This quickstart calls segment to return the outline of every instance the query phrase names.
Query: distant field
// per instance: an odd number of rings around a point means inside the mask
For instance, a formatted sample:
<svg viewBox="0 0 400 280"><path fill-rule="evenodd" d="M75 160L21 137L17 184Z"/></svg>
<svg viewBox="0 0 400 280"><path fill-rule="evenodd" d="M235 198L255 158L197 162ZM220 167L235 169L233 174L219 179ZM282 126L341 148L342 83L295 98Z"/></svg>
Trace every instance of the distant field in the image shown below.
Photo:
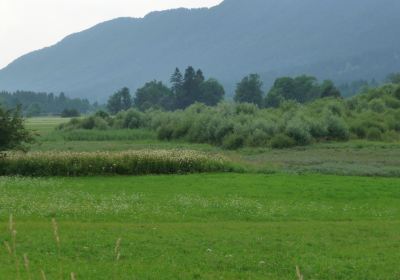
<svg viewBox="0 0 400 280"><path fill-rule="evenodd" d="M59 279L59 263L62 263L65 280L69 272L74 271L78 279L296 279L295 266L299 266L306 279L399 279L400 245L400 179L309 175L215 174L211 175L127 177L62 178L37 179L4 177L0 181L0 242L12 240L7 232L8 214L14 213L17 233L17 250L20 261L21 279L27 279L21 254L28 253L31 271L37 280L41 268L45 271L49 279ZM0 275L5 279L14 279L16 274L13 259L8 256L6 250L0 250ZM51 223L52 216L58 220L61 243L61 254L57 254ZM121 237L121 259L116 263L114 251L115 241Z"/></svg>
<svg viewBox="0 0 400 280"><path fill-rule="evenodd" d="M27 126L40 134L38 142L32 146L32 151L119 151L149 149L176 149L197 150L212 153L222 153L233 161L241 165L250 171L268 173L274 172L335 174L340 175L358 175L377 176L400 177L400 143L396 142L390 143L381 142L357 141L314 144L310 146L280 150L272 149L245 149L237 151L226 151L212 145L191 143L180 141L158 141L153 132L142 130L74 131L58 131L54 129L57 125L68 120L59 118L35 118L27 120Z"/></svg>

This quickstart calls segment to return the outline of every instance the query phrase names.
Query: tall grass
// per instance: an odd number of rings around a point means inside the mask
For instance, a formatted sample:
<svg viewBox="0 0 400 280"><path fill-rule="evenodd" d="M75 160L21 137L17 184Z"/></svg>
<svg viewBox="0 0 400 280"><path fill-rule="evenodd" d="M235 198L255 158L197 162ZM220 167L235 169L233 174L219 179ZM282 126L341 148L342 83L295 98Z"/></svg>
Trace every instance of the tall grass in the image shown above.
<svg viewBox="0 0 400 280"><path fill-rule="evenodd" d="M17 253L16 233L15 224L13 220L13 216L10 214L9 225L9 230L11 235L12 245L11 247L8 242L4 241L5 247L10 257L13 261L15 265L15 279L21 279L21 274L20 270L19 257ZM53 217L52 224L54 237L57 248L58 261L59 265L59 278L60 280L64 279L64 275L63 262L61 251L61 245L58 225L55 219ZM23 265L25 269L27 279L30 280L37 277L33 277L33 275L38 274L42 280L46 280L47 278L45 273L43 269L37 270L33 272L30 265L30 261L27 254L25 252L22 256L24 261ZM120 246L121 238L119 238L116 243L115 252L116 264L119 260L120 256ZM77 280L76 275L74 272L70 272L70 280Z"/></svg>
<svg viewBox="0 0 400 280"><path fill-rule="evenodd" d="M124 141L147 140L156 140L157 138L156 133L152 131L144 129L127 129L97 130L91 130L77 129L79 130L66 131L62 132L62 136L65 141Z"/></svg>
<svg viewBox="0 0 400 280"><path fill-rule="evenodd" d="M210 172L233 171L233 166L221 156L211 156L207 154L193 151L163 150L143 150L139 151L113 152L97 152L93 153L83 152L79 153L67 152L40 152L24 154L25 153L13 153L0 160L0 175L43 176L77 176L112 175L134 175L157 174L174 174L189 173Z"/></svg>

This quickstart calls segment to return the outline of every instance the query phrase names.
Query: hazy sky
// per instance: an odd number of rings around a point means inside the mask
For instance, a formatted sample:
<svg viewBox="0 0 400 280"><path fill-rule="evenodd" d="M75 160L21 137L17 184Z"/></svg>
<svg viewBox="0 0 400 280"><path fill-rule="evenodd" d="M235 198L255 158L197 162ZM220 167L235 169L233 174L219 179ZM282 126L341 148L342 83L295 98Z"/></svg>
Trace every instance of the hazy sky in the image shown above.
<svg viewBox="0 0 400 280"><path fill-rule="evenodd" d="M182 7L194 8L195 7L209 7L219 4L223 0L0 0L0 69L4 67L14 59L28 52L48 46L57 42L67 35L85 29L103 21L122 16L138 17L142 17L150 11Z"/></svg>

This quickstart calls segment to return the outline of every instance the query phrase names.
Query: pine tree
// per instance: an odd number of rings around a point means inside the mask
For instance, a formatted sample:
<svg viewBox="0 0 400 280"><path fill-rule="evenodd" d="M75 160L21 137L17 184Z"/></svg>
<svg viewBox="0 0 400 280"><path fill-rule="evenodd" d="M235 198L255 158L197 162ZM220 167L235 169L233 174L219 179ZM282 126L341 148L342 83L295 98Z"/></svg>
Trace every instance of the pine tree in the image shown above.
<svg viewBox="0 0 400 280"><path fill-rule="evenodd" d="M182 89L183 81L183 77L181 73L179 68L176 68L174 73L171 75L170 82L172 85L171 89L174 94L176 94Z"/></svg>

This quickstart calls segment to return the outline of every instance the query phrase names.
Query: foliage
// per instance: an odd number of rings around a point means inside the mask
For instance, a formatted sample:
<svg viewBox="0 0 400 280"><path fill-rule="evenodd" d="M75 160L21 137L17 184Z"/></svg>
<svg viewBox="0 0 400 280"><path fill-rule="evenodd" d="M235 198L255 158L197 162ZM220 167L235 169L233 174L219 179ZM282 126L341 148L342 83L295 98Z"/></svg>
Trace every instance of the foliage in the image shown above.
<svg viewBox="0 0 400 280"><path fill-rule="evenodd" d="M75 109L64 109L61 113L61 117L64 118L79 117L80 115L79 111Z"/></svg>
<svg viewBox="0 0 400 280"><path fill-rule="evenodd" d="M341 98L341 94L340 92L335 86L333 82L329 80L325 80L320 86L320 90L319 88L320 93L320 97L323 98L331 97L336 98Z"/></svg>
<svg viewBox="0 0 400 280"><path fill-rule="evenodd" d="M197 102L201 102L208 105L215 105L223 99L225 92L221 84L217 80L213 79L205 80L203 73L199 68L196 72L193 67L189 66L185 71L183 79L179 69L177 68L171 78L172 88L171 90L175 93L175 109L184 109L193 104Z"/></svg>
<svg viewBox="0 0 400 280"><path fill-rule="evenodd" d="M111 114L116 114L121 111L128 110L132 105L132 99L128 88L125 87L113 94L109 99L107 104L107 108Z"/></svg>
<svg viewBox="0 0 400 280"><path fill-rule="evenodd" d="M272 148L281 149L288 148L292 147L296 145L296 142L292 138L285 134L281 133L274 136L271 140L271 146Z"/></svg>
<svg viewBox="0 0 400 280"><path fill-rule="evenodd" d="M174 100L173 91L167 87L161 82L154 81L146 83L142 88L137 89L133 102L135 107L142 111L152 108L168 110L172 110L174 107Z"/></svg>
<svg viewBox="0 0 400 280"><path fill-rule="evenodd" d="M252 127L242 149L237 151L224 151L220 148L206 143L192 143L180 138L176 140L167 141L157 140L157 129L119 129L109 128L105 130L54 130L55 127L66 120L59 118L35 118L27 120L26 125L28 129L36 131L40 135L30 149L34 151L61 151L88 152L107 151L114 152L118 151L151 149L164 150L177 149L198 150L204 152L221 152L245 170L266 173L278 172L336 174L336 175L400 177L400 134L395 130L399 123L390 120L391 130L382 133L382 141L372 141L365 139L358 140L351 130L351 137L349 141L333 141L316 143L309 146L297 147L287 150L283 149L277 150L268 147L275 147L272 135L277 135L280 126L277 122L257 120ZM327 128L323 118L308 120L312 138L327 137ZM224 122L220 132L214 134L218 137L219 133L226 135L234 131L234 125L230 122ZM296 144L289 136L290 147ZM153 121L154 128L158 128L158 121ZM209 130L215 130L215 120ZM170 133L175 132L169 128ZM280 141L276 141L280 146Z"/></svg>
<svg viewBox="0 0 400 280"><path fill-rule="evenodd" d="M155 81L148 82L142 87L137 90L133 102L134 107L141 111L145 111L151 109L158 109L170 111L178 109L184 109L197 102L200 102L210 106L213 106L223 100L225 93L223 86L216 80L211 78L206 81L203 73L199 68L197 71L190 65L185 71L184 77L178 68L176 68L170 79L171 87L170 89L161 82Z"/></svg>
<svg viewBox="0 0 400 280"><path fill-rule="evenodd" d="M0 92L0 100L3 106L4 106L8 109L12 109L20 106L22 114L30 117L44 115L60 115L64 109L74 109L81 113L86 113L96 108L96 106L90 104L88 100L76 98L72 99L68 97L63 93L56 95L52 93L46 93L26 91L17 91L12 93L3 91L4 92Z"/></svg>
<svg viewBox="0 0 400 280"><path fill-rule="evenodd" d="M254 104L246 103L221 103L212 107L197 103L184 110L179 110L172 112L153 110L142 112L133 109L119 114L114 118L108 118L99 124L104 125L104 129L113 128L144 128L157 132L159 139L164 140L182 139L193 143L206 143L230 149L236 149L244 147L285 147L297 145L302 146L317 142L330 141L346 141L352 138L376 140L395 140L400 130L399 120L400 116L400 106L396 106L398 87L394 85L386 85L380 88L372 89L356 97L347 100L330 97L320 98L305 104L300 104L294 101L282 101L278 108L263 109ZM94 128L103 129L96 126L96 117L90 117L82 120L74 120L64 126L65 128L76 129ZM378 137L376 131L369 131L373 127L379 129L382 137ZM331 91L331 83L322 83ZM282 145L276 142L283 141Z"/></svg>
<svg viewBox="0 0 400 280"><path fill-rule="evenodd" d="M370 88L374 88L379 86L378 82L377 81L373 79L369 81L368 80L364 80L360 79L362 80L356 80L354 81L341 84L338 87L339 91L341 92L343 97L352 97L360 93L361 92L365 92Z"/></svg>
<svg viewBox="0 0 400 280"><path fill-rule="evenodd" d="M214 106L216 105L223 100L225 93L225 91L222 85L215 79L211 78L201 83L200 88L201 95L198 101L205 104L209 106Z"/></svg>
<svg viewBox="0 0 400 280"><path fill-rule="evenodd" d="M85 141L96 142L119 141L133 141L144 140L148 141L157 139L155 132L149 130L139 129L132 130L124 129L114 129L100 130L98 129L94 130L76 129L78 130L62 131L60 133L61 138L65 141Z"/></svg>
<svg viewBox="0 0 400 280"><path fill-rule="evenodd" d="M292 100L300 103L304 103L312 101L321 98L332 97L337 98L341 98L341 93L335 86L332 81L328 80L323 81L322 84L319 84L316 78L311 76L302 75L294 78L288 77L277 78L272 87L266 97L264 102L266 107L278 107L283 101Z"/></svg>
<svg viewBox="0 0 400 280"><path fill-rule="evenodd" d="M12 110L5 110L0 107L0 152L13 149L23 149L25 148L24 144L32 142L33 138L31 132L25 129L24 125L24 121L19 108Z"/></svg>
<svg viewBox="0 0 400 280"><path fill-rule="evenodd" d="M237 84L237 88L236 89L234 98L235 102L240 103L251 103L256 105L260 107L262 106L262 98L263 94L262 89L262 82L259 75L257 74L250 74L250 75L243 78L241 82Z"/></svg>

